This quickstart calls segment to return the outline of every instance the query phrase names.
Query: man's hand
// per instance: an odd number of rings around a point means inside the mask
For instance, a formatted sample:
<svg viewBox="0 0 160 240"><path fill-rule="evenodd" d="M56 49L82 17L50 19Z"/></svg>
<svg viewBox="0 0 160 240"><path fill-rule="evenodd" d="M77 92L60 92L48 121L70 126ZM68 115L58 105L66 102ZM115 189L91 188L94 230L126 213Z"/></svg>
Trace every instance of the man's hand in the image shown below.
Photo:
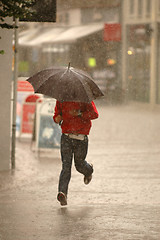
<svg viewBox="0 0 160 240"><path fill-rule="evenodd" d="M55 121L58 125L63 119L61 115L57 115L57 117L55 117Z"/></svg>
<svg viewBox="0 0 160 240"><path fill-rule="evenodd" d="M70 115L74 116L72 117L81 116L82 115L82 111L81 113L80 110L73 109L69 111Z"/></svg>

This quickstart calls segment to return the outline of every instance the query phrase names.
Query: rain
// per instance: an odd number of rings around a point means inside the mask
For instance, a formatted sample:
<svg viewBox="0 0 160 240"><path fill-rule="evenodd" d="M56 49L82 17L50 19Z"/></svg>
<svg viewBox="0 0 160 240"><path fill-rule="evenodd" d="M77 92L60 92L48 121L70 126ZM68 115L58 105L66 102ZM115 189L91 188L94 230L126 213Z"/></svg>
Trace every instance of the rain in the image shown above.
<svg viewBox="0 0 160 240"><path fill-rule="evenodd" d="M35 1L34 6L29 5L32 1L21 0L21 5L16 1L17 12L12 11L15 6L11 1L2 0L0 4L0 79L1 106L0 175L0 240L45 240L84 240L88 239L127 240L160 240L160 234L160 137L160 101L159 40L160 0L93 0L89 1L81 0L47 0ZM60 160L65 152L61 152L61 144L62 138L75 144L86 143L88 134L88 150L86 158L88 175L83 175L82 165L78 166L74 161L79 152L75 152L71 168L71 177L67 195L67 204L62 204L58 197L60 173L65 163ZM74 130L74 118L82 128L80 132L64 133L66 119L69 114L73 117L68 121ZM86 110L93 100L99 115L97 115L94 107ZM85 184L85 177L91 176L89 184ZM94 117L90 120L83 118L86 113L89 119L93 113ZM84 154L85 150L78 154L80 159ZM69 109L74 99L74 109ZM69 108L65 107L65 102L69 103ZM56 116L56 108L60 109ZM84 131L87 127L89 134ZM68 144L66 152L70 149Z"/></svg>

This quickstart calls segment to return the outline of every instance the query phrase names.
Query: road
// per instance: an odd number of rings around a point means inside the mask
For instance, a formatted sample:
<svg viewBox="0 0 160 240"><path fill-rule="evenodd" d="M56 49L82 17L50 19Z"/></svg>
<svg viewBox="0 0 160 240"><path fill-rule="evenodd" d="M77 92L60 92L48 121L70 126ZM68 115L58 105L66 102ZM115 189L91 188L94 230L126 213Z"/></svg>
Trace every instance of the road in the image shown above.
<svg viewBox="0 0 160 240"><path fill-rule="evenodd" d="M93 179L89 185L84 185L83 180L83 176L77 173L73 165L72 172L72 177L69 188L68 203L67 207L61 207L56 199L59 174L61 167L59 149L55 149L49 153L41 152L40 157L30 149L30 141L22 140L16 142L16 169L12 171L0 173L0 240L87 240L160 240L160 125L160 110L150 110L143 107L137 107L133 105L115 106L100 104L98 101L97 105L100 115L99 120L94 120L89 140L89 150L87 160L94 164L94 172Z"/></svg>

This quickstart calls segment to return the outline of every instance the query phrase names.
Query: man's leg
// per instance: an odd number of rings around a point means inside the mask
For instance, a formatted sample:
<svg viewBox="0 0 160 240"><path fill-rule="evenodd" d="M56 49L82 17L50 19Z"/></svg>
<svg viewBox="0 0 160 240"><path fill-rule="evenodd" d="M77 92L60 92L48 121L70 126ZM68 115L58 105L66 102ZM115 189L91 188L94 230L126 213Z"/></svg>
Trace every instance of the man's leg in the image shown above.
<svg viewBox="0 0 160 240"><path fill-rule="evenodd" d="M91 165L85 160L87 155L88 149L88 137L86 136L85 135L85 139L81 141L82 140L74 140L74 158L76 170L81 173L85 176L87 176L87 177L92 175L93 171L93 169L92 165Z"/></svg>
<svg viewBox="0 0 160 240"><path fill-rule="evenodd" d="M62 169L60 174L58 190L59 192L63 192L66 196L68 192L68 186L71 176L72 159L73 157L72 144L72 140L67 136L63 134L62 133L61 140L61 151Z"/></svg>

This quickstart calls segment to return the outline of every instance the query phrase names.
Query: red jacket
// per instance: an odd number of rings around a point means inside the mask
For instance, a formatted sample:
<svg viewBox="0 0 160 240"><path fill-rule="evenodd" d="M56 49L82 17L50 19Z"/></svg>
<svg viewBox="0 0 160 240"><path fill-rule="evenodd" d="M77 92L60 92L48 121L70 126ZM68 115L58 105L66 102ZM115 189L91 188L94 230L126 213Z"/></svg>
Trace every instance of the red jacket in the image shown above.
<svg viewBox="0 0 160 240"><path fill-rule="evenodd" d="M55 122L55 117L59 115L62 115L63 119L62 126L61 124L62 132L63 133L68 133L81 134L88 135L92 124L91 125L91 120L98 118L98 112L94 103L95 102L90 103L70 102L63 102L56 101L55 112L53 118ZM79 110L82 112L82 116L73 116L68 112L71 110Z"/></svg>

